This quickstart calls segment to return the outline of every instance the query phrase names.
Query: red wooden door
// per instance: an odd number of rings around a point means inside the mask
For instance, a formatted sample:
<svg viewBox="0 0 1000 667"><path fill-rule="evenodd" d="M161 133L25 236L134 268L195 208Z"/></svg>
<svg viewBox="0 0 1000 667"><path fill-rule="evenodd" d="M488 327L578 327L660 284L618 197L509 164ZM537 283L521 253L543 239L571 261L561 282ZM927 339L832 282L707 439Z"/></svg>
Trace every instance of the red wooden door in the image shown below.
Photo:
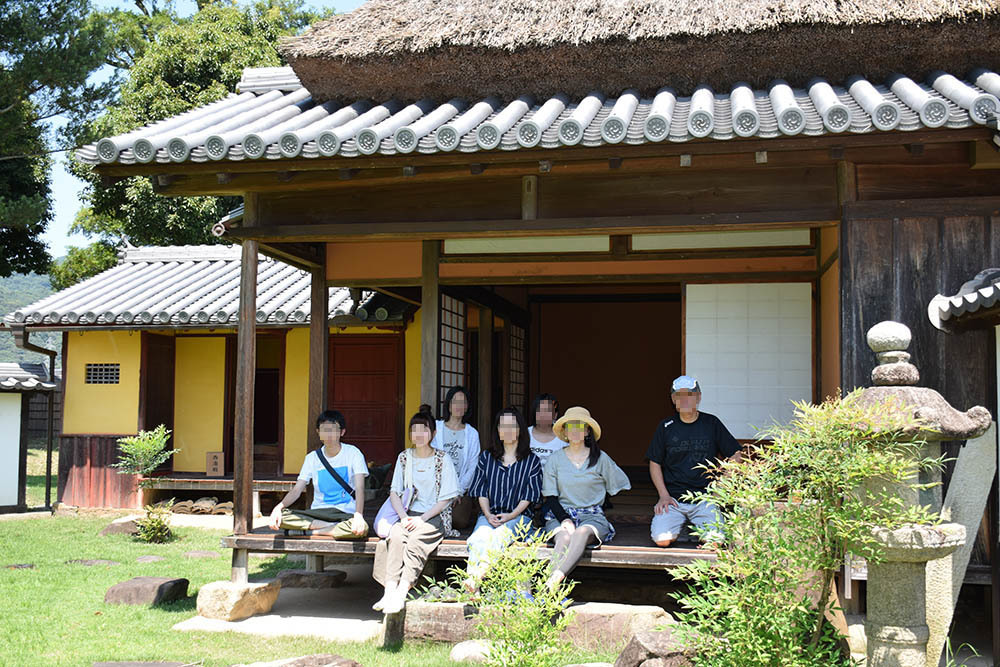
<svg viewBox="0 0 1000 667"><path fill-rule="evenodd" d="M401 421L404 394L403 389L402 336L397 334L380 335L335 335L330 337L328 406L343 413L347 422L347 430L344 441L359 447L367 459L379 463L391 463L402 448Z"/></svg>

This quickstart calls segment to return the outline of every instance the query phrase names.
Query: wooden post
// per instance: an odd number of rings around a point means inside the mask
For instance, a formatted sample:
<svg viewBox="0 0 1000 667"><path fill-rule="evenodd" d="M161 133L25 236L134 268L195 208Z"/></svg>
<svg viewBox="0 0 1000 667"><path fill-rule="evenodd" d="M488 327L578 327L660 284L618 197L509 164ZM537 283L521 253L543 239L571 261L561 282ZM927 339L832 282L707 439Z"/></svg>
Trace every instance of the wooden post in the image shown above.
<svg viewBox="0 0 1000 667"><path fill-rule="evenodd" d="M309 341L309 356L308 435L308 450L316 449L321 445L315 427L316 419L327 406L329 332L328 321L328 292L326 281L325 260L323 266L313 269L311 273L311 299Z"/></svg>
<svg viewBox="0 0 1000 667"><path fill-rule="evenodd" d="M401 646L404 640L405 618L405 605L404 609L398 613L392 614L385 614L383 620L383 627L382 648L387 649L395 649Z"/></svg>
<svg viewBox="0 0 1000 667"><path fill-rule="evenodd" d="M436 240L424 240L422 244L421 311L422 324L421 329L421 402L430 405L434 412L438 413L439 349L440 327L439 264L440 242Z"/></svg>
<svg viewBox="0 0 1000 667"><path fill-rule="evenodd" d="M251 240L242 242L241 270L237 348L237 359L234 418L233 466L234 474L234 534L247 534L252 529L253 511L253 452L254 398L256 363L256 299L258 256L258 242ZM247 193L244 198L244 226L255 226L257 221L257 193ZM233 576L237 577L236 564L238 554L234 550L233 561Z"/></svg>
<svg viewBox="0 0 1000 667"><path fill-rule="evenodd" d="M249 551L246 549L234 549L232 556L231 583L248 584L248 563Z"/></svg>
<svg viewBox="0 0 1000 667"><path fill-rule="evenodd" d="M478 357L479 361L477 394L478 398L479 431L482 437L491 442L492 416L492 396L493 340L493 310L485 307L479 308Z"/></svg>

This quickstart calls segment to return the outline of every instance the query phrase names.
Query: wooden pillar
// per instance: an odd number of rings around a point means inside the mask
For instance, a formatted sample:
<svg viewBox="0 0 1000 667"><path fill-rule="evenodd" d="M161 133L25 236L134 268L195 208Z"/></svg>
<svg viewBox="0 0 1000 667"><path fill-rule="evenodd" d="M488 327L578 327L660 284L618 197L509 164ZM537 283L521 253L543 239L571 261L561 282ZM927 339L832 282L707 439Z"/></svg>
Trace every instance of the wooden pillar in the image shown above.
<svg viewBox="0 0 1000 667"><path fill-rule="evenodd" d="M311 303L309 339L309 374L308 415L309 423L307 429L308 435L308 450L320 447L320 442L315 427L316 419L327 406L329 333L328 318L328 291L326 283L325 263L322 267L314 268L311 273Z"/></svg>
<svg viewBox="0 0 1000 667"><path fill-rule="evenodd" d="M252 529L253 511L253 416L256 363L256 297L258 258L258 241L246 240L242 244L241 269L237 347L237 360L234 417L233 461L234 479L234 534L246 534ZM247 193L244 198L244 226L256 226L258 211L256 193ZM234 551L233 559L234 573L236 577L238 551Z"/></svg>
<svg viewBox="0 0 1000 667"><path fill-rule="evenodd" d="M478 357L479 361L477 394L478 398L479 432L482 439L486 442L492 442L492 396L493 340L493 310L485 307L479 307Z"/></svg>
<svg viewBox="0 0 1000 667"><path fill-rule="evenodd" d="M434 412L438 413L439 349L440 328L439 261L440 243L436 240L424 240L422 246L421 311L421 359L422 363L420 396L421 402L430 405Z"/></svg>

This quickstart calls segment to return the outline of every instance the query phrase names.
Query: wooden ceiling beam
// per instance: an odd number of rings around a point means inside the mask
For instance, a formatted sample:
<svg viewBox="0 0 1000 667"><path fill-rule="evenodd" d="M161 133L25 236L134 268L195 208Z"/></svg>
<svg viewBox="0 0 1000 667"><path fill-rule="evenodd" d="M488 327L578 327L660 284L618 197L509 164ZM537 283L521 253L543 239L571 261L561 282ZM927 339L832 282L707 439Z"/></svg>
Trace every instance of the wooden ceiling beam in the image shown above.
<svg viewBox="0 0 1000 667"><path fill-rule="evenodd" d="M612 216L581 218L546 218L529 221L519 219L369 223L331 223L304 225L264 225L251 228L233 227L226 233L229 237L240 240L251 239L265 243L310 242L388 239L467 238L507 237L513 233L522 236L537 236L591 233L624 234L664 231L691 231L756 230L830 226L838 224L840 213L836 207L800 210L780 210L763 212Z"/></svg>

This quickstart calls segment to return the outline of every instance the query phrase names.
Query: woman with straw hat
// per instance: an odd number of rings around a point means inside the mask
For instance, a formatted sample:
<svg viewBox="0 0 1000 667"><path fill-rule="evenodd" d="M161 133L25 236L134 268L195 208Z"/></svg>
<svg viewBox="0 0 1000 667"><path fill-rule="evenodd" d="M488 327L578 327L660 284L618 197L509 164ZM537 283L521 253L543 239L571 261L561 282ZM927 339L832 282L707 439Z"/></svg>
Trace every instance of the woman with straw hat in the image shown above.
<svg viewBox="0 0 1000 667"><path fill-rule="evenodd" d="M606 497L631 488L628 477L598 445L601 434L601 427L584 407L571 407L553 426L554 434L569 445L550 456L543 469L542 494L546 499L546 531L554 534L555 546L551 565L552 571L546 585L552 588L558 585L575 567L588 544L600 544L613 538L615 530L603 513L602 506Z"/></svg>

